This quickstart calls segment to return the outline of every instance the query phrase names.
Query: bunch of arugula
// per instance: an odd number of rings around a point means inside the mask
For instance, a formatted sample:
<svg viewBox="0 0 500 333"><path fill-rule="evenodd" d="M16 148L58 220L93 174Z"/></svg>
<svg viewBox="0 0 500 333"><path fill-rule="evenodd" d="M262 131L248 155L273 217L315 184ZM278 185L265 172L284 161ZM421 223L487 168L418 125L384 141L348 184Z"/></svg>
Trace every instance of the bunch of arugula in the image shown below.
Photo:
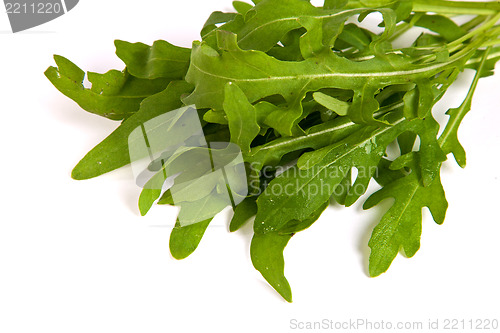
<svg viewBox="0 0 500 333"><path fill-rule="evenodd" d="M195 105L202 119L203 129L208 141L230 141L240 146L248 171L249 195L235 208L229 229L234 232L255 215L254 234L250 249L253 265L284 299L291 301L291 289L284 275L283 250L294 234L312 226L332 200L349 207L362 196L372 178L380 185L380 189L367 198L363 207L367 210L390 196L396 200L373 230L370 242L369 274L374 277L386 271L400 249L410 258L420 247L422 208L428 207L436 223L443 223L448 204L440 180L440 169L448 154L453 154L460 167L465 167L465 152L457 137L458 126L471 107L472 97L479 79L492 74L495 63L500 57L500 25L500 2L458 2L438 0L326 0L321 8L303 0L254 0L255 6L239 1L233 2L235 13L213 12L201 31L201 41L194 41L191 49L178 47L161 40L151 45L115 40L116 54L127 65L124 71L112 70L104 74L87 73L92 88L83 87L84 72L64 57L55 56L57 67L49 67L45 74L58 90L75 101L85 110L110 119L122 121L120 126L81 160L71 174L75 180L95 177L130 163L127 138L132 131L149 120L185 105ZM442 132L432 113L433 107L465 67L477 71L465 100L459 107L448 110L448 121ZM185 258L195 250L212 218L183 227L177 222L170 236L170 250L175 259ZM153 204L174 204L169 189L163 192L160 188L144 188L138 201L141 214L146 214ZM396 48L391 43L416 27L422 28L420 35L408 47ZM367 29L362 23L368 15L375 12L382 18L378 29ZM399 148L399 156L390 160L387 153L388 147L394 141ZM460 25L453 19L460 14L468 14ZM219 207L212 212L214 216L225 207ZM359 172L352 182L354 168ZM287 165L285 172L274 172Z"/></svg>

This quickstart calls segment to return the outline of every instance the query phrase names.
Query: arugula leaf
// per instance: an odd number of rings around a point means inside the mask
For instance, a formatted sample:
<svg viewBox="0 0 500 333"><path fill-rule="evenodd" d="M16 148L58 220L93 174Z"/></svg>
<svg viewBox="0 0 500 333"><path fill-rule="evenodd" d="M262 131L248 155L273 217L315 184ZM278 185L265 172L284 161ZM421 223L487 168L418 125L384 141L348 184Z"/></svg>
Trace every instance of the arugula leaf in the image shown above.
<svg viewBox="0 0 500 333"><path fill-rule="evenodd" d="M175 259L183 259L187 257L196 250L206 230L212 219L211 218L194 224L183 226L180 225L179 221L177 221L175 226L172 230L170 237L169 245L170 251L172 255Z"/></svg>
<svg viewBox="0 0 500 333"><path fill-rule="evenodd" d="M54 59L58 67L50 67L45 71L45 75L60 92L77 102L79 106L89 112L114 120L119 120L130 117L139 109L140 104L144 98L157 93L165 89L170 81L164 79L150 80L143 80L130 75L128 69L122 71L112 70L104 74L88 72L88 78L92 85L90 89L84 88L83 83L85 73L69 60L61 56L55 55Z"/></svg>
<svg viewBox="0 0 500 333"><path fill-rule="evenodd" d="M428 207L435 221L439 224L443 223L448 205L440 180L439 175L434 179L433 183L426 187L422 186L416 171L407 176L396 180L370 196L363 205L363 209L369 209L384 199L391 197L395 198L395 204L386 212L381 221L375 228L370 239L369 244L371 251L369 262L369 270L370 276L378 276L387 270L401 247L404 249L406 256L411 257L418 251L420 244L422 213L422 207ZM411 165L412 169L416 169L416 165Z"/></svg>
<svg viewBox="0 0 500 333"><path fill-rule="evenodd" d="M347 206L351 205L366 191L368 183L375 173L380 160L384 154L387 146L401 134L407 131L412 131L418 133L426 132L426 128L432 120L419 120L407 121L400 115L392 115L391 122L392 126L379 128L367 127L361 129L342 140L330 146L302 155L296 166L289 169L272 181L261 195L257 201L259 209L256 218L254 227L255 233L268 233L279 229L290 220L303 220L321 206L324 202L328 201L334 190L342 181L350 170L354 167L361 171L351 189L346 196L345 202ZM423 163L427 181L431 180L436 176L435 161L441 161L445 158L439 154L440 150L435 136L421 135L426 150L425 155L427 159L429 155L437 159Z"/></svg>
<svg viewBox="0 0 500 333"><path fill-rule="evenodd" d="M282 227L278 231L279 234L294 234L298 232L302 231L310 227L313 223L317 221L320 216L328 206L330 202L326 202L321 206L314 212L310 216L303 220L292 220L288 222Z"/></svg>
<svg viewBox="0 0 500 333"><path fill-rule="evenodd" d="M462 168L465 167L466 161L465 151L458 139L458 129L465 115L470 111L472 99L474 93L479 79L482 75L484 66L487 66L487 62L488 56L492 49L490 46L483 54L481 63L480 63L473 81L466 97L462 104L457 108L450 109L445 113L451 116L442 134L439 138L439 141L445 153L453 153L456 161Z"/></svg>
<svg viewBox="0 0 500 333"><path fill-rule="evenodd" d="M417 153L408 153L395 160L389 168L396 170L408 167L413 171L408 175L404 177L396 177L393 181L382 183L384 187L370 196L363 205L364 209L371 208L384 199L391 197L395 198L395 202L382 218L380 222L373 231L369 244L371 248L369 271L371 276L378 276L387 270L401 247L402 247L408 257L412 257L418 250L420 246L422 215L422 207L428 207L437 224L443 224L448 205L440 180L439 174L436 175L431 184L426 185L418 171L417 164L423 160L419 157L425 153L426 149L421 147L421 151ZM468 93L464 101L459 108L453 109L451 116L445 129L438 142L446 154L453 151L459 164L465 161L465 153L456 136L456 130L460 122L469 110L472 97L491 48L488 48L484 54ZM439 172L443 160L437 159L431 160L427 162L435 164L434 171Z"/></svg>
<svg viewBox="0 0 500 333"><path fill-rule="evenodd" d="M339 117L332 120L311 127L307 130L306 135L295 137L278 138L267 143L253 148L247 160L255 170L259 170L265 165L269 165L273 166L278 165L284 155L297 151L308 149L319 149L338 142L353 133L362 128L362 125L355 124L346 117ZM395 112L403 106L403 103L399 102L383 108L377 114L382 115L388 112Z"/></svg>
<svg viewBox="0 0 500 333"><path fill-rule="evenodd" d="M234 214L230 222L229 229L232 233L240 228L252 217L257 213L256 196L251 196L244 199L240 204L236 206L234 210Z"/></svg>
<svg viewBox="0 0 500 333"><path fill-rule="evenodd" d="M251 150L250 145L260 131L260 127L257 122L257 116L255 108L249 103L241 89L235 84L228 82L225 87L224 109L227 116L229 129L231 133L231 141L240 147L244 154L248 154Z"/></svg>
<svg viewBox="0 0 500 333"><path fill-rule="evenodd" d="M290 286L284 275L284 264L283 251L292 236L291 234L266 233L268 234L254 234L250 248L250 255L254 266L263 276L270 285L288 302L292 302L292 295Z"/></svg>
<svg viewBox="0 0 500 333"><path fill-rule="evenodd" d="M283 135L292 136L299 134L293 130L302 116L301 101L309 91L316 91L323 88L340 88L354 91L354 101L347 114L355 123L378 124L373 115L380 107L373 96L378 90L392 84L403 84L432 77L448 68L461 66L474 51L472 45L443 63L415 65L408 62L404 57L392 54L382 58L373 58L360 63L336 56L332 51L298 62L291 62L280 61L262 52L241 50L236 42L236 35L228 32L218 31L219 47L223 51L221 55L208 45L194 42L193 47L191 65L186 76L186 80L196 86L194 92L182 101L187 104L193 104L200 108L223 109L224 87L227 82L236 83L244 92L250 103L271 95L281 95L289 105L289 110L279 110Z"/></svg>
<svg viewBox="0 0 500 333"><path fill-rule="evenodd" d="M239 1L234 1L232 2L233 6L237 12L243 15L245 15L249 10L253 8L253 6L245 2Z"/></svg>
<svg viewBox="0 0 500 333"><path fill-rule="evenodd" d="M312 5L308 1L294 0L262 0L246 14L245 24L233 32L238 36L238 43L243 50L254 50L267 51L273 47L287 32L302 27L297 19L301 16L320 16L325 14L325 11Z"/></svg>
<svg viewBox="0 0 500 333"><path fill-rule="evenodd" d="M218 11L212 13L205 23L201 31L201 34L202 38L206 38L207 35L214 30L217 29L217 24L219 24L229 22L235 19L237 15L236 13L226 13Z"/></svg>
<svg viewBox="0 0 500 333"><path fill-rule="evenodd" d="M85 156L75 167L72 172L72 178L79 180L92 178L124 166L130 163L129 146L129 135L142 124L151 119L181 106L180 99L182 95L191 91L193 86L183 81L175 81L170 83L165 90L144 100L138 112L124 121L117 129L88 153Z"/></svg>
<svg viewBox="0 0 500 333"><path fill-rule="evenodd" d="M290 286L284 275L284 264L283 252L288 242L294 234L307 228L315 222L328 205L327 202L310 216L302 221L294 220L290 222L277 232L262 234L254 234L250 247L250 254L253 265L276 291L288 302L292 302L292 295Z"/></svg>
<svg viewBox="0 0 500 333"><path fill-rule="evenodd" d="M440 15L421 15L418 19L414 24L417 26L425 28L437 33L441 36L448 42L450 42L459 38L466 34L466 31L450 19L444 16Z"/></svg>
<svg viewBox="0 0 500 333"><path fill-rule="evenodd" d="M482 69L481 73L481 77L485 77L493 75L494 73L495 64L500 60L500 47L492 47L488 55L485 63ZM486 50L478 50L476 55L470 58L466 63L466 67L477 71L482 60L482 56Z"/></svg>
<svg viewBox="0 0 500 333"><path fill-rule="evenodd" d="M212 218L230 204L235 209L228 231L235 231L255 215L250 253L253 265L285 300L292 301L290 285L284 275L284 249L293 235L310 227L333 200L348 207L363 196L372 178L382 187L366 199L363 207L367 209L388 198L395 201L374 229L368 245L371 249L369 271L373 277L386 271L401 248L409 258L419 250L422 227L422 208L427 207L438 224L443 223L448 205L441 182L441 166L451 152L460 166L465 167L465 152L458 139L459 126L469 110L479 78L491 75L500 56L500 5L495 2L473 2L433 0L325 0L321 7L302 0L253 0L254 5L234 0L235 13L213 12L203 26L200 41L194 41L191 51L160 40L151 45L116 40L116 54L127 64L124 72L113 70L103 74L87 73L92 86L89 90L81 85L86 74L67 59L55 55L57 67L50 67L45 74L59 90L90 112L123 122L112 134L85 156L71 173L74 179L91 178L135 161L142 171L135 182L143 188L139 197L139 211L145 215L155 202L179 207L180 211L170 237L170 251L175 259L185 258L195 251ZM433 108L465 67L475 70L476 74L466 98L459 107L448 110L449 120L440 136ZM391 44L416 27L427 30L402 49ZM378 31L365 27L364 20L374 11L382 17ZM462 25L455 22L456 14L474 15ZM174 184L165 191L165 181L170 177ZM394 151L399 156L390 159Z"/></svg>
<svg viewBox="0 0 500 333"><path fill-rule="evenodd" d="M141 43L131 43L120 40L115 40L116 54L126 65L130 73L136 77L146 79L150 79L163 78L173 80L179 80L183 79L188 69L190 57L190 49L179 47L162 40L155 41L152 46Z"/></svg>
<svg viewBox="0 0 500 333"><path fill-rule="evenodd" d="M200 147L179 147L174 153L161 163L161 167L157 171L148 181L141 192L139 199L139 209L143 217L148 212L154 203L161 195L163 185L167 178L177 175L174 182L178 185L195 180L199 180L203 182L202 178L208 174L207 182L211 186L205 187L200 187L194 189L202 192L200 197L192 198L191 202L197 199L202 199L211 193L216 184L213 183L214 179L209 177L212 169L210 162L210 154L208 149ZM171 189L168 190L169 195L164 199L171 200L174 205L174 200ZM180 204L180 200L177 200L176 204Z"/></svg>
<svg viewBox="0 0 500 333"><path fill-rule="evenodd" d="M369 46L373 40L373 34L370 34L367 30L363 29L352 23L349 23L344 26L341 33L339 35L337 39L348 45L352 46L356 48L361 52L366 50Z"/></svg>
<svg viewBox="0 0 500 333"><path fill-rule="evenodd" d="M350 1L346 0L325 0L323 8L328 9L340 9L344 7Z"/></svg>
<svg viewBox="0 0 500 333"><path fill-rule="evenodd" d="M330 96L320 92L316 92L313 94L313 98L320 104L331 110L341 116L343 116L347 115L347 112L349 108L349 104L346 102L342 101Z"/></svg>

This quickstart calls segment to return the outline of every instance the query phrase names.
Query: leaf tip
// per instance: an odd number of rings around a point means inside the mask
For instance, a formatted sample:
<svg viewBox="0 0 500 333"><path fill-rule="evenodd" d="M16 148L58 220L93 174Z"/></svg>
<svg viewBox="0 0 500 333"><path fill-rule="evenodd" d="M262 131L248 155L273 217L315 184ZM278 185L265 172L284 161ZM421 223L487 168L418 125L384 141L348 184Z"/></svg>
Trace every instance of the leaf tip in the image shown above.
<svg viewBox="0 0 500 333"><path fill-rule="evenodd" d="M54 61L57 63L61 61L68 60L68 59L60 55L54 54L53 57Z"/></svg>
<svg viewBox="0 0 500 333"><path fill-rule="evenodd" d="M128 43L128 42L118 39L115 39L114 42L115 47L119 47L117 46L122 45Z"/></svg>
<svg viewBox="0 0 500 333"><path fill-rule="evenodd" d="M170 248L170 253L174 259L178 260L182 260L186 258L191 254L189 253L184 252L180 251L177 251L171 247Z"/></svg>
<svg viewBox="0 0 500 333"><path fill-rule="evenodd" d="M90 178L91 177L87 177L80 169L78 165L72 170L71 174L71 178L75 180L85 180Z"/></svg>
<svg viewBox="0 0 500 333"><path fill-rule="evenodd" d="M146 193L144 189L139 197L138 204L138 206L141 216L145 216L151 208L153 204L150 197L146 197L145 194Z"/></svg>
<svg viewBox="0 0 500 333"><path fill-rule="evenodd" d="M377 267L374 265L369 264L369 277L374 278L379 276L387 271L387 269L383 270L378 267Z"/></svg>
<svg viewBox="0 0 500 333"><path fill-rule="evenodd" d="M282 297L289 303L293 303L291 289L290 292L286 294L281 294Z"/></svg>
<svg viewBox="0 0 500 333"><path fill-rule="evenodd" d="M149 210L150 209L144 209L140 207L142 206L139 206L139 211L141 216L145 216Z"/></svg>

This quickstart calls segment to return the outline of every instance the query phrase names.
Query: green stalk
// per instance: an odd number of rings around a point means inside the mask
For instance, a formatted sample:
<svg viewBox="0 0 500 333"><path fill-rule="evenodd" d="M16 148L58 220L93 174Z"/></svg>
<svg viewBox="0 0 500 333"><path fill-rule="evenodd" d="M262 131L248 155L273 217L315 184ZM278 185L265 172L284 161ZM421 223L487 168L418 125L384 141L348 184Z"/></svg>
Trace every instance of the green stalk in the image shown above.
<svg viewBox="0 0 500 333"><path fill-rule="evenodd" d="M492 18L476 29L459 38L448 44L448 48L452 48L453 46L458 45L472 37L493 27L500 19L500 11L499 11ZM496 32L496 29L494 29L493 32Z"/></svg>
<svg viewBox="0 0 500 333"><path fill-rule="evenodd" d="M482 2L462 1L434 0L413 0L413 12L432 12L445 15L494 15L500 12L500 2L496 1L486 1ZM351 0L345 8L362 8L368 6L376 7L390 4L394 1L386 0Z"/></svg>
<svg viewBox="0 0 500 333"><path fill-rule="evenodd" d="M414 27L415 23L419 20L423 13L416 13L412 18L409 23L404 22L396 27L396 30L393 35L389 38L389 41L392 41L399 37L403 34L409 30Z"/></svg>
<svg viewBox="0 0 500 333"><path fill-rule="evenodd" d="M487 59L492 47L489 47L485 52L483 56L467 95L461 105L456 109L457 113L452 116L446 126L438 141L443 150L445 154L449 154L451 151L448 147L449 142L450 138L453 138L453 133L455 133L460 125L461 122L470 109L471 105L472 98L477 86L478 82Z"/></svg>
<svg viewBox="0 0 500 333"><path fill-rule="evenodd" d="M465 29L463 30L469 31L475 28L484 22L487 19L483 16L476 16L476 17L469 21L461 25L461 28Z"/></svg>
<svg viewBox="0 0 500 333"><path fill-rule="evenodd" d="M485 47L494 46L500 45L500 39L494 39L496 40L491 40L486 42L481 46Z"/></svg>
<svg viewBox="0 0 500 333"><path fill-rule="evenodd" d="M413 0L413 10L416 12L434 12L440 14L454 14L477 15L494 15L500 12L500 2L496 1L486 2L470 2L456 1L434 0Z"/></svg>
<svg viewBox="0 0 500 333"><path fill-rule="evenodd" d="M492 59L499 58L500 58L500 46L495 46L497 47L493 47L487 56L487 61ZM482 62L483 57L482 56L480 57L474 57L470 59L466 62L466 65L469 65L478 64Z"/></svg>

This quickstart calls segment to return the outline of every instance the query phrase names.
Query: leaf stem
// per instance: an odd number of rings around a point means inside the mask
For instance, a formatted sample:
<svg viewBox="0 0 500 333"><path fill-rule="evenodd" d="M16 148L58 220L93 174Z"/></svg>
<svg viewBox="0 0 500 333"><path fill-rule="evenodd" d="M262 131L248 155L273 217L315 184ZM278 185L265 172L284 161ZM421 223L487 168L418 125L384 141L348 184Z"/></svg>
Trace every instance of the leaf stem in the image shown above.
<svg viewBox="0 0 500 333"><path fill-rule="evenodd" d="M483 23L487 18L481 15L480 15L461 25L461 28L467 31L469 31Z"/></svg>
<svg viewBox="0 0 500 333"><path fill-rule="evenodd" d="M421 17L424 13L416 13L408 23L404 22L395 28L397 29L394 33L389 39L389 41L392 41L399 37L406 32L412 28L413 28L416 23Z"/></svg>
<svg viewBox="0 0 500 333"><path fill-rule="evenodd" d="M413 0L413 11L418 12L432 12L442 14L454 14L477 15L493 15L500 12L500 2L497 1L483 2L449 1L441 0Z"/></svg>
<svg viewBox="0 0 500 333"><path fill-rule="evenodd" d="M497 12L496 15L482 25L476 29L459 38L448 44L448 47L451 48L462 43L472 37L480 33L493 27L500 19L500 12ZM497 29L494 29L493 32L496 32Z"/></svg>
<svg viewBox="0 0 500 333"><path fill-rule="evenodd" d="M500 45L500 39L496 39L492 40L486 42L481 46L485 47L494 46Z"/></svg>
<svg viewBox="0 0 500 333"><path fill-rule="evenodd" d="M500 48L498 45L497 47L493 47L488 56L487 57L487 61L492 59L499 58L500 58ZM482 56L479 56L472 58L467 61L466 64L467 65L479 64L482 60Z"/></svg>
<svg viewBox="0 0 500 333"><path fill-rule="evenodd" d="M466 97L458 109L458 113L453 117L451 117L444 130L438 140L440 146L444 149L447 145L447 141L457 129L465 116L470 109L470 107L473 95L485 64L492 47L488 47L485 52L480 63ZM447 151L448 149L443 152L448 155L451 151Z"/></svg>
<svg viewBox="0 0 500 333"><path fill-rule="evenodd" d="M431 12L439 14L448 15L493 15L500 12L500 2L496 1L479 1L481 2L466 1L430 0L413 0L413 12ZM361 0L351 0L345 8L362 8L366 7L365 1ZM392 1L387 1L385 2L389 3Z"/></svg>

